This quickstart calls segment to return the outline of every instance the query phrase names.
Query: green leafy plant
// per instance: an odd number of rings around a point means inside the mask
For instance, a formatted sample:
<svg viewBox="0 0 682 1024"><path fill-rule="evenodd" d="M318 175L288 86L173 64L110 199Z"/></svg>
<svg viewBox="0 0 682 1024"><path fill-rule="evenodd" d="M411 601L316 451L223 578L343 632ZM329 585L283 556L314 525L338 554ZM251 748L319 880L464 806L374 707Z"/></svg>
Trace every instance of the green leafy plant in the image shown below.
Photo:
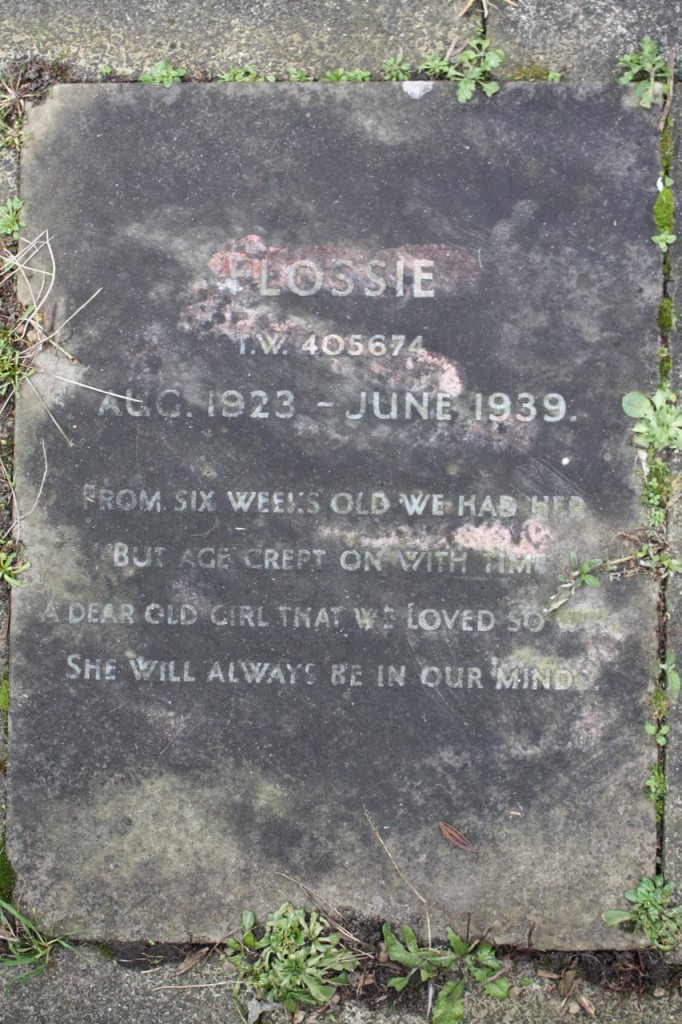
<svg viewBox="0 0 682 1024"><path fill-rule="evenodd" d="M569 600L580 587L585 586L592 588L597 588L601 586L601 582L592 570L605 566L602 559L589 559L581 562L576 552L572 551L569 555L569 564L559 576L559 586L556 593L550 598L551 604L548 611L556 610Z"/></svg>
<svg viewBox="0 0 682 1024"><path fill-rule="evenodd" d="M8 199L4 204L0 204L0 235L8 236L15 240L19 239L21 229L25 223L20 216L20 212L23 206L23 201L17 197Z"/></svg>
<svg viewBox="0 0 682 1024"><path fill-rule="evenodd" d="M217 80L222 83L241 82L275 82L275 74L260 75L253 65L247 65L242 67L233 65L225 72L220 74Z"/></svg>
<svg viewBox="0 0 682 1024"><path fill-rule="evenodd" d="M12 588L17 588L25 586L25 582L19 579L20 574L26 571L30 568L30 563L22 561L17 552L6 547L0 551L0 579Z"/></svg>
<svg viewBox="0 0 682 1024"><path fill-rule="evenodd" d="M13 905L0 898L0 947L5 947L0 957L0 967L20 967L29 969L15 979L20 983L39 973L47 966L52 951L57 947L73 948L64 935L52 938L42 933L35 922L20 914Z"/></svg>
<svg viewBox="0 0 682 1024"><path fill-rule="evenodd" d="M682 450L682 415L677 404L677 397L667 385L658 388L653 396L649 397L639 392L630 392L622 398L622 408L626 415L637 420L633 430L635 444L640 447L662 451L668 448L678 451Z"/></svg>
<svg viewBox="0 0 682 1024"><path fill-rule="evenodd" d="M499 67L506 57L503 49L490 49L490 41L479 31L475 38L449 61L434 54L426 57L419 70L431 78L442 78L458 82L457 98L460 103L468 102L474 95L478 86L489 98L500 89L499 83L490 79L490 73Z"/></svg>
<svg viewBox="0 0 682 1024"><path fill-rule="evenodd" d="M662 822L664 812L665 798L667 794L667 785L665 777L665 773L661 765L656 764L651 767L649 775L645 781L645 788L650 799L654 802L656 818L657 823Z"/></svg>
<svg viewBox="0 0 682 1024"><path fill-rule="evenodd" d="M666 884L662 875L658 875L653 878L645 878L640 881L636 889L625 892L624 897L631 905L627 911L611 910L604 912L602 916L608 926L630 925L633 930L642 930L650 943L659 950L670 951L676 947L682 936L682 906L673 904L674 885L670 882Z"/></svg>
<svg viewBox="0 0 682 1024"><path fill-rule="evenodd" d="M112 65L106 64L101 67L100 72L101 77L106 78L112 75L114 70Z"/></svg>
<svg viewBox="0 0 682 1024"><path fill-rule="evenodd" d="M639 565L645 568L650 569L658 573L659 577L662 578L682 572L682 561L676 558L669 552L665 550L658 550L648 545L646 545L632 556Z"/></svg>
<svg viewBox="0 0 682 1024"><path fill-rule="evenodd" d="M653 736L658 746L663 747L667 745L670 728L667 724L662 724L650 722L645 724L644 731L649 735Z"/></svg>
<svg viewBox="0 0 682 1024"><path fill-rule="evenodd" d="M19 150L23 144L25 139L25 132L26 118L20 114L13 117L6 117L0 114L0 148Z"/></svg>
<svg viewBox="0 0 682 1024"><path fill-rule="evenodd" d="M0 328L0 396L4 397L16 391L21 381L31 374L33 370L25 355L13 344L13 336L11 330Z"/></svg>
<svg viewBox="0 0 682 1024"><path fill-rule="evenodd" d="M651 241L656 244L662 253L667 253L669 247L677 241L677 235L668 231L663 231L659 233L651 236Z"/></svg>
<svg viewBox="0 0 682 1024"><path fill-rule="evenodd" d="M671 702L663 686L657 685L654 689L651 696L651 703L654 709L657 720L663 720L670 710Z"/></svg>
<svg viewBox="0 0 682 1024"><path fill-rule="evenodd" d="M405 60L402 53L394 57L389 57L383 64L381 70L381 77L387 81L399 82L409 80L411 71L409 62Z"/></svg>
<svg viewBox="0 0 682 1024"><path fill-rule="evenodd" d="M655 530L665 526L667 511L679 488L679 481L666 462L658 456L653 456L647 460L646 470L643 475L642 503L648 511L650 527Z"/></svg>
<svg viewBox="0 0 682 1024"><path fill-rule="evenodd" d="M618 64L626 69L618 79L619 83L624 85L634 83L634 91L642 107L647 109L651 107L656 95L656 86L659 82L663 98L667 97L670 86L670 69L667 61L658 53L658 44L648 35L641 40L639 52L626 54L618 59Z"/></svg>
<svg viewBox="0 0 682 1024"><path fill-rule="evenodd" d="M261 939L255 935L255 915L249 910L242 912L241 939L229 939L227 943L227 957L237 969L237 980L234 992L235 998L242 986L251 986L258 999L271 1003L282 1003L291 1014L301 1007L327 1003L338 987L347 984L348 972L356 969L358 961L352 953L341 946L339 935L331 931L326 920L316 911L309 912L285 902L278 910L268 916Z"/></svg>
<svg viewBox="0 0 682 1024"><path fill-rule="evenodd" d="M418 70L433 79L446 79L452 68L450 61L437 54L430 54L425 57Z"/></svg>
<svg viewBox="0 0 682 1024"><path fill-rule="evenodd" d="M371 77L371 72L359 69L347 70L343 68L336 68L325 73L321 79L322 82L360 82L369 81Z"/></svg>
<svg viewBox="0 0 682 1024"><path fill-rule="evenodd" d="M174 67L167 59L162 59L155 64L152 68L142 73L139 77L139 82L158 85L168 88L180 82L186 73L186 69Z"/></svg>
<svg viewBox="0 0 682 1024"><path fill-rule="evenodd" d="M390 960L408 969L408 973L391 979L387 985L401 992L409 983L412 977L418 973L422 982L431 981L444 973L457 972L461 977L446 980L439 992L433 1010L433 1021L437 1024L451 1024L462 1019L464 1012L464 995L467 979L482 986L484 992L496 999L506 999L509 994L509 982L500 975L502 967L492 946L488 942L469 943L458 936L451 928L447 927L447 937L450 948L438 949L420 947L414 931L408 926L401 927L402 942L395 936L390 925L386 923L382 926L386 953Z"/></svg>
<svg viewBox="0 0 682 1024"><path fill-rule="evenodd" d="M314 76L310 74L304 68L300 68L293 66L287 67L287 77L289 82L310 82L314 80Z"/></svg>
<svg viewBox="0 0 682 1024"><path fill-rule="evenodd" d="M562 73L554 70L550 70L547 75L547 82L558 83L562 80Z"/></svg>

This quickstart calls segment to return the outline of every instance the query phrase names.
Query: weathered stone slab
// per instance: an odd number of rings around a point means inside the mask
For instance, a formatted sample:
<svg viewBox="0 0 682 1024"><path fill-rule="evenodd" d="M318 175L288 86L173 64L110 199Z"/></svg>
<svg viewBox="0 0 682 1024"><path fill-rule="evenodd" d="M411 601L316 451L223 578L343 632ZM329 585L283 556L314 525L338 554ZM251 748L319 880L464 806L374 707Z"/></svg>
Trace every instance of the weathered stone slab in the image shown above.
<svg viewBox="0 0 682 1024"><path fill-rule="evenodd" d="M519 0L513 7L503 2L491 7L487 23L487 33L496 46L502 46L508 58L501 73L514 75L524 68L538 64L563 73L566 81L613 81L623 72L618 66L618 58L626 53L638 51L641 40L646 34L654 38L665 56L671 48L675 52L678 68L682 57L682 2L678 0L609 0L600 4L583 0Z"/></svg>
<svg viewBox="0 0 682 1024"><path fill-rule="evenodd" d="M204 0L154 0L144 3L113 0L105 6L95 0L4 0L0 14L0 59L22 52L39 53L51 60L68 61L97 76L106 65L125 75L141 70L162 57L191 70L216 74L233 64L254 64L262 71L285 72L287 65L303 66L318 75L334 67L362 67L377 73L386 58L402 53L415 65L427 54L446 49L455 31L467 36L479 22L477 14L456 21L454 7L439 0L423 0L418 5L409 0L302 0L284 4L279 0Z"/></svg>
<svg viewBox="0 0 682 1024"><path fill-rule="evenodd" d="M654 863L655 825L641 787L652 755L642 727L656 644L655 590L639 577L585 588L552 616L545 611L571 550L584 559L622 551L618 533L640 523L639 485L620 395L652 377L660 262L650 240L650 198L657 173L656 117L626 104L622 89L510 86L494 100L459 106L452 88L350 87L61 87L32 117L21 186L32 231L49 228L58 262L57 299L64 316L102 288L62 343L79 361L46 350L17 410L17 488L21 511L31 508L48 464L40 501L22 524L31 585L14 595L9 844L23 899L48 924L88 937L219 938L245 904L262 913L297 890L281 873L301 879L328 900L392 919L418 922L422 908L392 866L368 819L429 905L432 927L491 929L497 940L572 948L629 942L601 924L601 912ZM455 825L477 848L467 853L442 839L439 820Z"/></svg>

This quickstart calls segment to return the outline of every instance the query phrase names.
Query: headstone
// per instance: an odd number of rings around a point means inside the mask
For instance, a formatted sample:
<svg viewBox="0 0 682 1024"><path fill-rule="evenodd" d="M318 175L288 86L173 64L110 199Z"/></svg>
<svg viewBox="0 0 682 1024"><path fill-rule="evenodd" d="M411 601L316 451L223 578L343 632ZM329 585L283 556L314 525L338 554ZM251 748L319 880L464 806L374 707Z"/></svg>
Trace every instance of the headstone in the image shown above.
<svg viewBox="0 0 682 1024"><path fill-rule="evenodd" d="M219 940L246 905L262 915L286 899L305 900L294 878L326 901L425 929L424 900L433 932L490 929L495 939L561 949L628 944L599 917L655 862L655 822L642 788L653 755L642 725L656 644L656 590L645 578L613 574L549 612L571 559L616 558L628 547L618 535L640 524L639 479L620 396L650 383L661 266L650 239L650 195L657 176L657 121L610 88L510 86L494 99L459 105L451 85L182 87L63 86L32 117L21 183L32 234L48 229L56 261L56 326L100 290L42 355L17 408L16 484L29 585L13 594L10 849L22 899L47 925L87 937Z"/></svg>

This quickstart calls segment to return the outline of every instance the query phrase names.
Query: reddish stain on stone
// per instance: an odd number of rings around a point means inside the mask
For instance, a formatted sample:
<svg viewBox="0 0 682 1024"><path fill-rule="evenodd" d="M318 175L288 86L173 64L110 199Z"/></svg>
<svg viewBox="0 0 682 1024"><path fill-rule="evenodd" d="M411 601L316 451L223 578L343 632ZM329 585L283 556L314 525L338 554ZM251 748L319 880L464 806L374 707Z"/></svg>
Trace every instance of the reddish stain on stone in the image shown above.
<svg viewBox="0 0 682 1024"><path fill-rule="evenodd" d="M479 525L467 524L457 529L452 535L452 540L459 546L475 550L489 552L493 551L518 556L546 554L551 540L551 533L546 524L534 519L524 521L519 539L515 541L511 529L502 525L499 520Z"/></svg>

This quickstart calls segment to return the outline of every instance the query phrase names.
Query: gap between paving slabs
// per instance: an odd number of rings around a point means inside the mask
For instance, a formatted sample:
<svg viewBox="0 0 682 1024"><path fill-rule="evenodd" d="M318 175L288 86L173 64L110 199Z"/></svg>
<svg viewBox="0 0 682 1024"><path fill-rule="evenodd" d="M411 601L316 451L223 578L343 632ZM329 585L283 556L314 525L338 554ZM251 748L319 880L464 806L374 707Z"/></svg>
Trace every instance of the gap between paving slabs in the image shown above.
<svg viewBox="0 0 682 1024"><path fill-rule="evenodd" d="M664 629L662 636L662 644L659 651L661 657L665 658L667 651L665 632L665 611L666 589L666 583L665 579L662 583L662 607L664 611L663 617ZM670 280L665 278L664 285L665 290L670 287ZM665 749L660 747L660 756L662 756L662 760L665 759ZM670 339L666 338L662 338L667 345ZM660 721L664 722L663 717Z"/></svg>

